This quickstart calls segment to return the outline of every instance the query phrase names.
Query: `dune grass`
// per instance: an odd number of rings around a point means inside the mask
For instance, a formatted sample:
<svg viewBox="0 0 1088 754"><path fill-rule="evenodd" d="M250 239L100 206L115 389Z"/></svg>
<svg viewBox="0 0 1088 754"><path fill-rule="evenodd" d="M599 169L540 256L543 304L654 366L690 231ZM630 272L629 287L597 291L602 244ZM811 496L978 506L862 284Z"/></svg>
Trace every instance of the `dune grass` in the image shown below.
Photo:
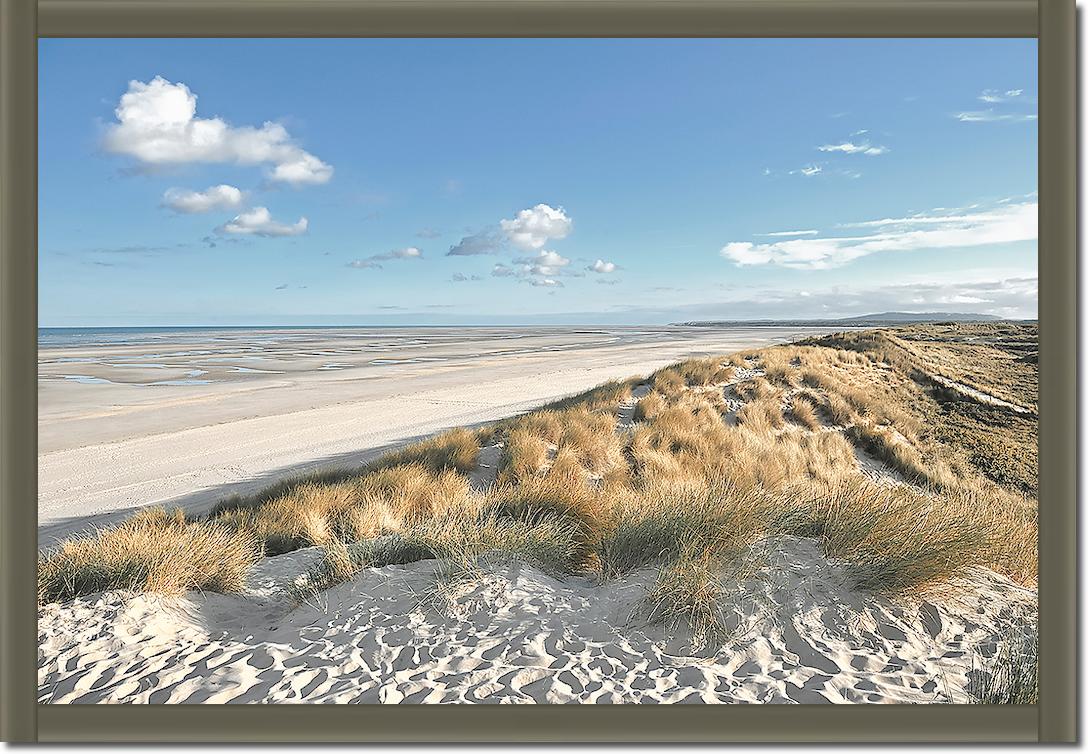
<svg viewBox="0 0 1088 754"><path fill-rule="evenodd" d="M180 510L168 512L160 507L139 513L115 527L101 530L97 534L68 540L55 550L39 556L37 578L38 599L41 603L66 600L107 590L127 590L175 595L194 590L228 592L241 590L248 570L261 553L252 540L216 523L187 521Z"/></svg>
<svg viewBox="0 0 1088 754"><path fill-rule="evenodd" d="M967 692L969 703L991 705L1034 705L1038 703L1038 636L1037 629L1011 634L1000 637L996 656L991 660L981 659L976 660L977 667L970 676Z"/></svg>
<svg viewBox="0 0 1088 754"><path fill-rule="evenodd" d="M645 380L651 390L634 405L634 427L617 427L617 410L642 380L615 382L477 430L455 429L357 468L332 470L284 481L247 498L226 499L198 521L155 510L42 554L39 564L39 600L54 602L113 588L176 593L192 589L238 591L255 559L311 546L325 547L325 556L302 582L299 595L333 587L366 568L432 559L468 574L491 554L522 559L555 574L582 574L610 580L647 567L660 573L645 602L647 618L668 625L686 624L694 635L715 635L725 581L737 578L754 545L784 535L814 538L828 557L844 565L855 590L891 595L938 590L982 565L1029 586L1036 580L1036 505L1025 469L1011 486L993 470L1007 446L989 450L977 439L988 431L988 414L955 411L954 397L935 394L920 372L922 363L893 336L862 335L857 334L753 351L724 358L694 359L660 370ZM480 490L469 484L482 444L503 446L496 482ZM859 470L855 449L864 450L887 468L885 483L874 483ZM744 402L732 423L723 394ZM955 415L956 432L947 431L941 417Z"/></svg>

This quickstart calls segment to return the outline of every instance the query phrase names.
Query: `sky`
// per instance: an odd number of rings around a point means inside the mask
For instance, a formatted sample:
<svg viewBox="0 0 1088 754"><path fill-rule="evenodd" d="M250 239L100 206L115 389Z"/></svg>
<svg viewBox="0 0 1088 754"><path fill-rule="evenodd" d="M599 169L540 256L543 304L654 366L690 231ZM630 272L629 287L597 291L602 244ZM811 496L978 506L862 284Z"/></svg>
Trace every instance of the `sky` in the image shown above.
<svg viewBox="0 0 1088 754"><path fill-rule="evenodd" d="M44 39L39 41L39 325L112 326L390 324L653 324L704 319L829 318L888 311L975 312L1034 319L1037 308L1037 52L1035 39L393 40L162 40Z"/></svg>

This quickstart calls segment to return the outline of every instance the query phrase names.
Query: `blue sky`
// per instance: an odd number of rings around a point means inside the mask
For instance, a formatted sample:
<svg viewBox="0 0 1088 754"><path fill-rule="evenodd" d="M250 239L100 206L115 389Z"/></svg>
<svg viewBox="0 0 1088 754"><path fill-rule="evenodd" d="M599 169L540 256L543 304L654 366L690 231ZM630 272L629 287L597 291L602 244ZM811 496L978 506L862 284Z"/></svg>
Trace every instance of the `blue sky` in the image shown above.
<svg viewBox="0 0 1088 754"><path fill-rule="evenodd" d="M982 312L1034 318L1036 309L1036 40L48 40L39 41L39 320L42 326L555 322L654 323L704 318L833 317L889 310Z"/></svg>

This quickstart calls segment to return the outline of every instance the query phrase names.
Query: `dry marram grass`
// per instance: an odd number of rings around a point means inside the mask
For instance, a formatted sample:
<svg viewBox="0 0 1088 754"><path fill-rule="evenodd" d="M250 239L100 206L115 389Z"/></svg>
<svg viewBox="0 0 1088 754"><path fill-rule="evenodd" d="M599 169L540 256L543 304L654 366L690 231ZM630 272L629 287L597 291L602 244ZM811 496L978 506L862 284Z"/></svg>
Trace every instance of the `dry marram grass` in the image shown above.
<svg viewBox="0 0 1088 754"><path fill-rule="evenodd" d="M1012 350L994 363L1026 374L1007 378L992 374L973 332L936 329L940 344L918 329L851 333L719 358L691 359L658 371L644 380L650 391L633 406L634 426L617 428L617 411L640 379L615 382L478 430L458 429L400 450L372 464L285 481L248 498L225 500L200 521L155 510L43 554L39 563L39 600L56 601L113 588L176 593L191 589L238 591L256 558L318 544L326 557L306 578L300 594L331 587L365 568L434 557L469 574L478 559L499 555L526 559L555 574L582 573L608 580L641 568L658 568L659 578L645 601L646 616L657 622L687 624L695 635L713 636L724 583L738 578L755 545L785 535L816 538L827 555L847 564L854 588L888 595L946 588L974 567L987 566L1029 586L1036 581L1034 467L1014 462L1017 436L1021 453L1035 453L1030 414L1017 413L1003 425L996 407L943 391L929 377L940 354L953 354L952 373L973 385L993 388L1015 405L1034 405L1017 389L1037 383L1027 339L1002 329L991 335ZM475 470L482 444L503 446L497 480L474 491L467 476ZM879 479L866 477L857 454L875 459Z"/></svg>

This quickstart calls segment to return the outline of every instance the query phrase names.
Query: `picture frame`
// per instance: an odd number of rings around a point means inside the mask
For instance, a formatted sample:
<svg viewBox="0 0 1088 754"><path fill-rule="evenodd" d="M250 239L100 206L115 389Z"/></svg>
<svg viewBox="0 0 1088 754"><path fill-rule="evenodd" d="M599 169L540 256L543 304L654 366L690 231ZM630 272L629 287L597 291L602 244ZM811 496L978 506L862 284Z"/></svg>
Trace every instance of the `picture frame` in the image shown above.
<svg viewBox="0 0 1088 754"><path fill-rule="evenodd" d="M1076 413L1077 344L1075 7L1072 0L563 0L297 0L0 0L0 389L0 737L10 742L813 742L1075 742L1077 735L1077 440ZM362 707L349 710L323 705L246 706L160 705L134 709L127 706L36 705L35 618L37 259L37 39L70 36L97 37L208 36L507 37L1037 37L1039 41L1039 316L1040 335L1039 540L1039 705L1022 707L956 706L731 706L712 708L679 705L643 710L631 705L596 709L547 705L496 710L484 706Z"/></svg>

